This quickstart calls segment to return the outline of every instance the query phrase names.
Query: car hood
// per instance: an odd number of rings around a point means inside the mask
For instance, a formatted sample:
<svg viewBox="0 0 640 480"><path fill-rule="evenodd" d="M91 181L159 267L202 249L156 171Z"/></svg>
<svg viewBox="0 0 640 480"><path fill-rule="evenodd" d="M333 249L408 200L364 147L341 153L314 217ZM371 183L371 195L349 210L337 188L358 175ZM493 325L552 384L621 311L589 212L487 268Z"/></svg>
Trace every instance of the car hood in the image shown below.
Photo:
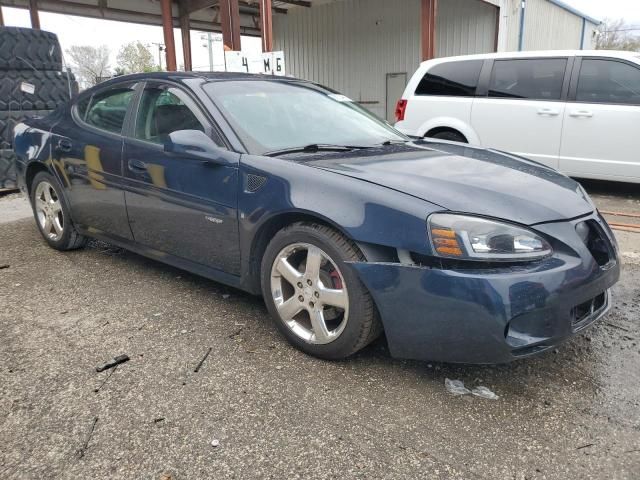
<svg viewBox="0 0 640 480"><path fill-rule="evenodd" d="M354 150L349 152L302 155L297 159L309 165L390 188L436 204L449 210L500 218L527 225L573 218L591 213L594 209L577 182L541 164L495 151L472 147L455 143L417 142L369 149Z"/></svg>

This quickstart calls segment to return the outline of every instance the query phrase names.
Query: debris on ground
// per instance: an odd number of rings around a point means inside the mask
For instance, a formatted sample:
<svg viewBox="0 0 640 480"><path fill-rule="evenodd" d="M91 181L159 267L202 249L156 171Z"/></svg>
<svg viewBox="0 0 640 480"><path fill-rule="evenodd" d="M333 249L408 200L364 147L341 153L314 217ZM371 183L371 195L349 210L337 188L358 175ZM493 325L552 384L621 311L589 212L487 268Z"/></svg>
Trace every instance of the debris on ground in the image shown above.
<svg viewBox="0 0 640 480"><path fill-rule="evenodd" d="M77 454L78 458L83 458L88 448L91 439L95 430L96 425L98 421L98 417L94 417L90 430L85 441L83 445L80 449L77 450Z"/></svg>
<svg viewBox="0 0 640 480"><path fill-rule="evenodd" d="M95 393L98 393L101 389L116 371L118 365L116 365L110 372L99 386L95 389L94 390Z"/></svg>
<svg viewBox="0 0 640 480"><path fill-rule="evenodd" d="M476 386L471 392L473 395L478 396L482 398L493 400L498 400L499 396L486 387L482 386Z"/></svg>
<svg viewBox="0 0 640 480"><path fill-rule="evenodd" d="M195 368L193 373L197 373L200 369L211 352L212 351L212 347L210 347L204 356Z"/></svg>
<svg viewBox="0 0 640 480"><path fill-rule="evenodd" d="M469 394L472 392L466 388L463 381L459 380L450 380L449 378L445 378L445 387L448 392L454 395L464 395Z"/></svg>
<svg viewBox="0 0 640 480"><path fill-rule="evenodd" d="M213 439L211 442L211 446L215 448L219 446L220 445L220 441L217 439Z"/></svg>
<svg viewBox="0 0 640 480"><path fill-rule="evenodd" d="M8 264L0 264L0 270L3 269L7 269L11 266Z"/></svg>
<svg viewBox="0 0 640 480"><path fill-rule="evenodd" d="M157 424L165 421L165 417L158 417L153 419L153 423Z"/></svg>
<svg viewBox="0 0 640 480"><path fill-rule="evenodd" d="M464 395L471 394L483 398L493 400L499 399L499 396L486 387L482 386L477 386L470 390L466 388L463 381L459 380L452 380L448 378L445 378L445 387L448 392L454 395Z"/></svg>
<svg viewBox="0 0 640 480"><path fill-rule="evenodd" d="M107 369L112 368L118 365L126 362L130 360L129 356L125 354L116 357L100 366L96 367L96 372L101 372Z"/></svg>

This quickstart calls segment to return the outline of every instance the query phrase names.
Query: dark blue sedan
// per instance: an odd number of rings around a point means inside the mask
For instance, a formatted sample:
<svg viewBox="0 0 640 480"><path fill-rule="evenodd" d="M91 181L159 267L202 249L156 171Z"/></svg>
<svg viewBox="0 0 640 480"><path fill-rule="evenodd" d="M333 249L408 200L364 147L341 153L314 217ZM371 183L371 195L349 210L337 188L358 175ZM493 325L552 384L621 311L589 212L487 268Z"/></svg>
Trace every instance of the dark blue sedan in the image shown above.
<svg viewBox="0 0 640 480"><path fill-rule="evenodd" d="M325 359L341 359L353 354L384 333L393 356L466 363L502 363L549 349L595 322L611 307L610 288L618 279L620 267L614 235L578 183L543 165L507 154L451 142L408 138L343 95L303 80L232 74L162 73L120 77L88 90L44 119L29 119L15 129L19 186L29 195L39 229L49 245L60 250L80 248L90 236L264 297L278 330L299 349Z"/></svg>

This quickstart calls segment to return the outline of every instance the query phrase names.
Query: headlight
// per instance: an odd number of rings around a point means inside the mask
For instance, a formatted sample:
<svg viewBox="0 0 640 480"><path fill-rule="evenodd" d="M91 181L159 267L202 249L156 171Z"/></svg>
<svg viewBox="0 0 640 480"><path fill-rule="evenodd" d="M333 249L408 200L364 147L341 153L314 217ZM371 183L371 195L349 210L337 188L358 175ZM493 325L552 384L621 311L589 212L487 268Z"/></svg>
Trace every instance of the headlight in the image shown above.
<svg viewBox="0 0 640 480"><path fill-rule="evenodd" d="M454 214L437 213L429 216L428 221L428 230L434 252L437 256L464 260L485 261L522 261L539 259L552 254L552 249L547 241L532 231L524 228L509 224L477 217Z"/></svg>

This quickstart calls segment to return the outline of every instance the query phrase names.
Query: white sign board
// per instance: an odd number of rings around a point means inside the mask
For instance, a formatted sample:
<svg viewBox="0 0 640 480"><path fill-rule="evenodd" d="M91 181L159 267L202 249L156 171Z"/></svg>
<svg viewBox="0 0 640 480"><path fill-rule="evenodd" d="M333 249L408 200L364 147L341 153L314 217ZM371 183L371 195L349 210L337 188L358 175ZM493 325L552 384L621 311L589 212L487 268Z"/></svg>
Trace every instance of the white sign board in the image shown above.
<svg viewBox="0 0 640 480"><path fill-rule="evenodd" d="M225 57L226 71L231 72L237 72L274 75L285 76L285 71L284 52L280 51L276 52L270 52L258 54L250 54L239 51L225 51Z"/></svg>

